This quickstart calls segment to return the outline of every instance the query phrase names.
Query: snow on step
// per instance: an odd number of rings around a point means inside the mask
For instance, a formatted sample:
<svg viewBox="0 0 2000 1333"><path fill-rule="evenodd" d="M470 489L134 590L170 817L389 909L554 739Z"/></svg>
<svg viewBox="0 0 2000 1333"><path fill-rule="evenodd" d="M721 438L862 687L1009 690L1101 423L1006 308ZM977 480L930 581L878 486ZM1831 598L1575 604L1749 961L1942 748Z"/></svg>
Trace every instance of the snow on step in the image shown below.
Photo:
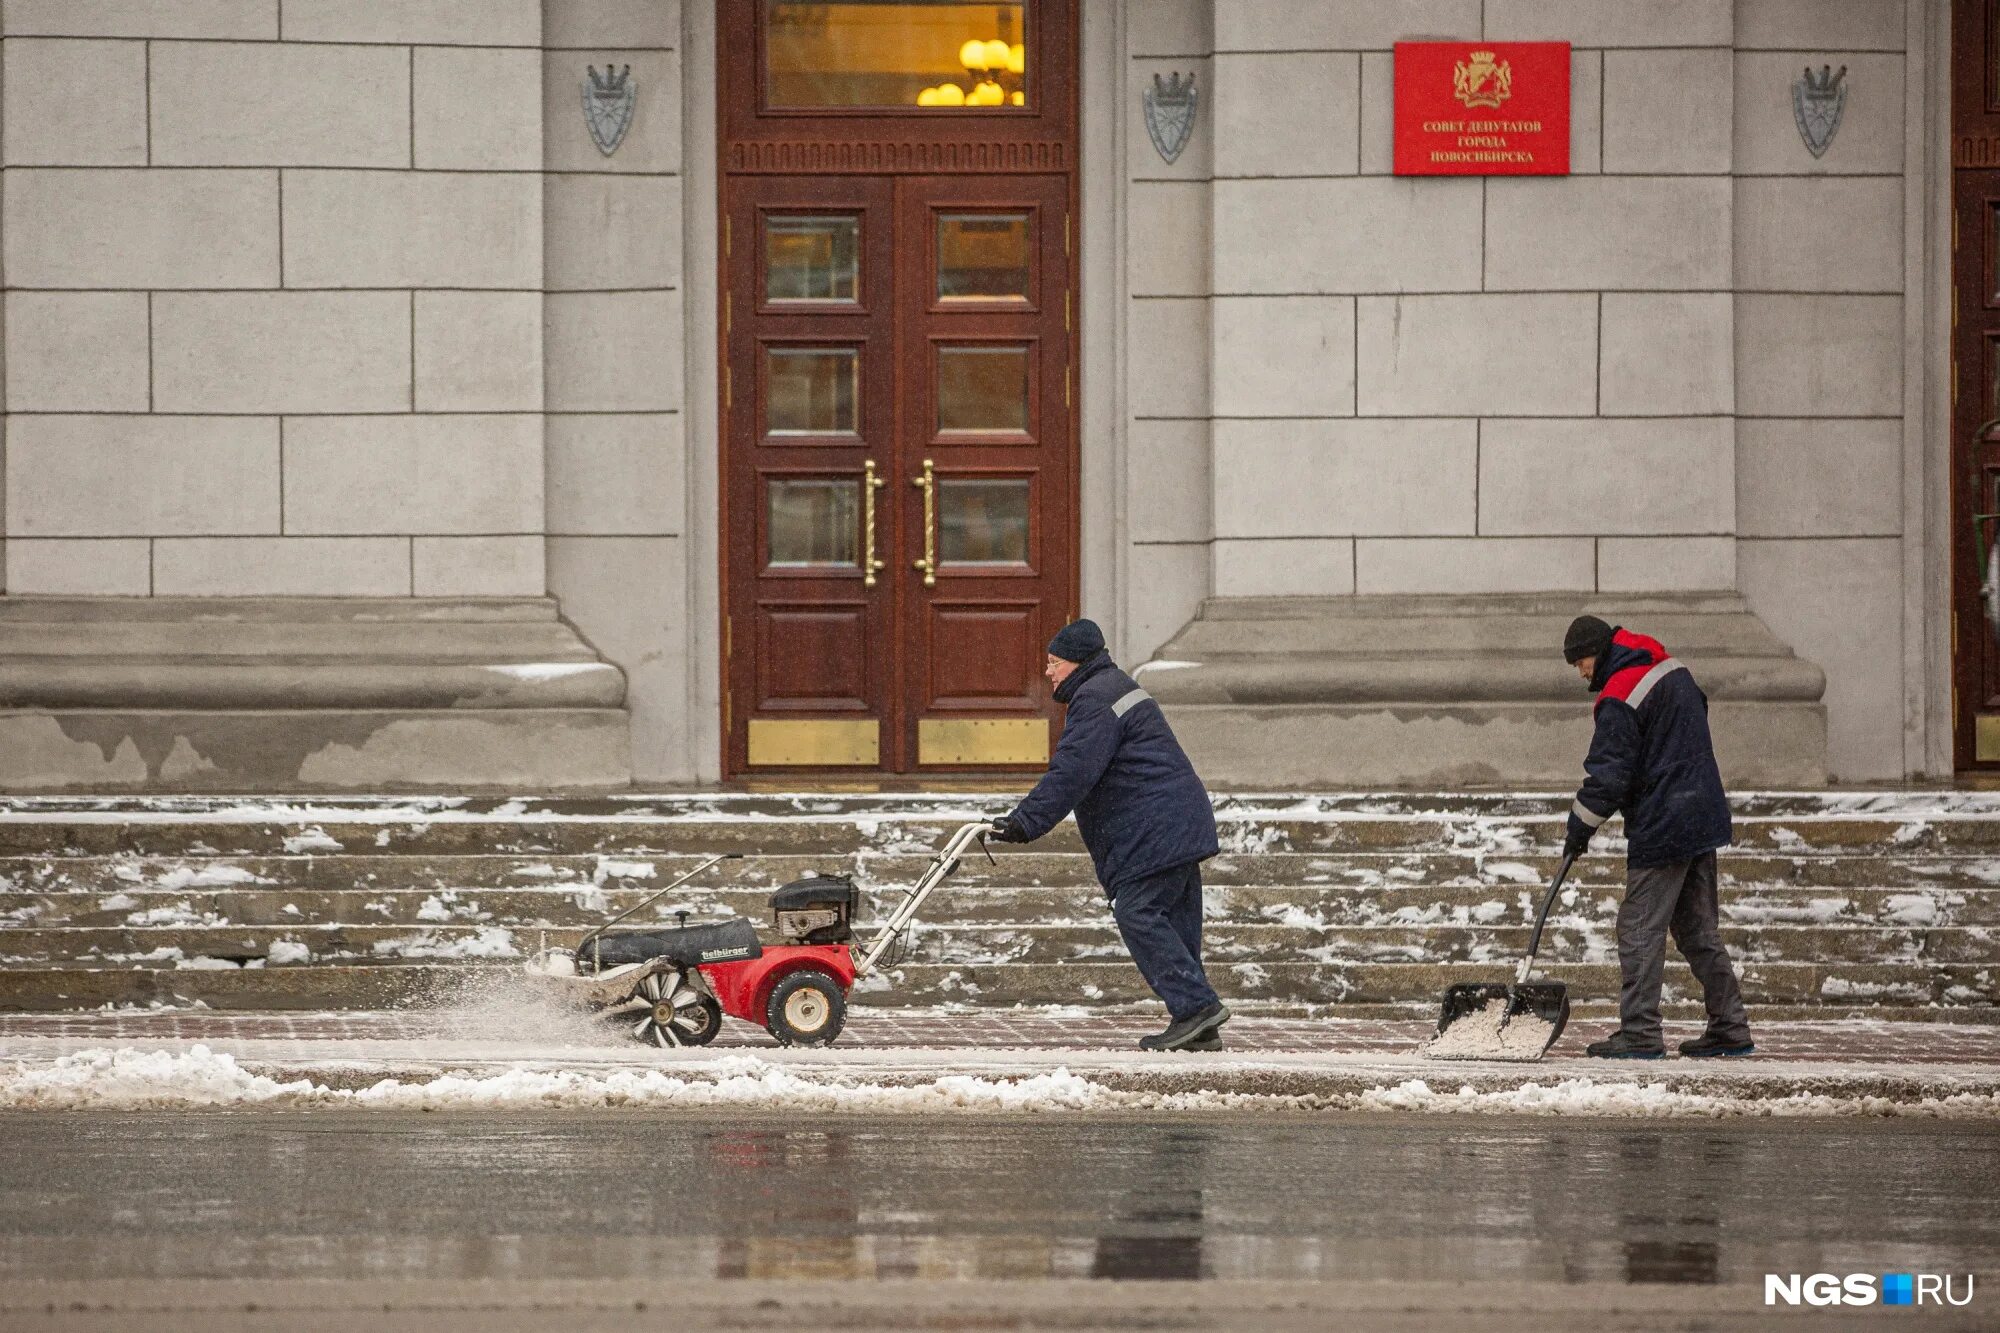
<svg viewBox="0 0 2000 1333"><path fill-rule="evenodd" d="M955 824L1008 808L1005 795L726 794L538 799L445 797L270 801L217 798L31 798L0 802L0 953L11 970L0 1005L40 1007L143 994L238 1004L364 1003L405 992L441 969L506 966L548 932L555 940L635 904L711 851L745 851L638 919L739 914L763 922L769 888L813 870L853 873L873 902L919 874L932 846ZM1210 954L1237 994L1274 1003L1414 1003L1434 994L1443 968L1507 970L1560 850L1566 795L1404 794L1228 796L1217 801L1224 853L1208 865ZM2000 793L1749 793L1737 799L1739 845L1722 858L1724 924L1750 987L1770 1003L1991 1006L2000 915ZM896 995L905 1000L1108 1002L1141 998L1073 827L1033 847L970 860L934 902ZM1623 881L1615 823L1558 901L1544 953L1553 975L1595 976L1616 958L1611 927Z"/></svg>

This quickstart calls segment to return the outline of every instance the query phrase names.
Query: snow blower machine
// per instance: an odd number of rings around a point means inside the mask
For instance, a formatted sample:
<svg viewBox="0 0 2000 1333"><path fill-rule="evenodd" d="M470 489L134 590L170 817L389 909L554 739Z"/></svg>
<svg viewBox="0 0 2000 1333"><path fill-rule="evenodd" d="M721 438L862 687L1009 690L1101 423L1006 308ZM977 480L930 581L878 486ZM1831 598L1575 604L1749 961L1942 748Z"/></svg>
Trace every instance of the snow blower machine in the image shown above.
<svg viewBox="0 0 2000 1333"><path fill-rule="evenodd" d="M767 900L781 944L764 944L751 922L739 916L691 925L682 911L674 928L613 933L611 929L725 860L742 859L742 852L713 855L663 888L587 932L573 948L542 948L526 961L527 975L559 1000L589 1009L636 1019L632 1035L665 1048L708 1045L720 1031L724 1013L761 1026L783 1045L829 1046L844 1027L848 994L856 981L903 958L917 914L930 894L956 871L965 852L975 843L992 860L985 846L986 821L962 825L948 837L915 884L908 887L857 958L851 944L862 895L849 875L815 873L781 886Z"/></svg>

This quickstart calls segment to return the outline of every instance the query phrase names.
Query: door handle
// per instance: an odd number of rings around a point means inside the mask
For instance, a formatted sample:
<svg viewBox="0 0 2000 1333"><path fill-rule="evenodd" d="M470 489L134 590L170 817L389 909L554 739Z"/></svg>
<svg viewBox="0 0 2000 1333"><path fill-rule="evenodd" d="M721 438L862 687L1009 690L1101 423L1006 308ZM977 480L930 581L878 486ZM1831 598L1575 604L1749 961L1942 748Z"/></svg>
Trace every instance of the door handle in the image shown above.
<svg viewBox="0 0 2000 1333"><path fill-rule="evenodd" d="M877 556L876 515L876 491L886 485L886 480L877 476L874 461L864 460L863 512L864 516L864 588L876 587L878 571L885 568L886 562Z"/></svg>
<svg viewBox="0 0 2000 1333"><path fill-rule="evenodd" d="M924 556L913 561L913 568L923 572L924 587L934 587L936 583L936 530L934 460L925 458L921 476L912 478L912 485L924 492Z"/></svg>

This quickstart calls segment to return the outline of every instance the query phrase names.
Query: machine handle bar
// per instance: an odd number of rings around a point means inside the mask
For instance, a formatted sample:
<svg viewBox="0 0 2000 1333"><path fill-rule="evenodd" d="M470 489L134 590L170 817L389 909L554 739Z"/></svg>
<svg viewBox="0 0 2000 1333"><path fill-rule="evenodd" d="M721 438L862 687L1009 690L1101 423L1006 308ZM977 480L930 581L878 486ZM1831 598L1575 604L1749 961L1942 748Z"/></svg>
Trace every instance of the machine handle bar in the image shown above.
<svg viewBox="0 0 2000 1333"><path fill-rule="evenodd" d="M931 893L956 869L966 849L976 842L991 862L994 858L984 843L990 827L988 820L963 824L953 832L929 864L916 884L905 891L903 898L866 947L856 965L856 976L864 976L870 973L896 937L908 926Z"/></svg>

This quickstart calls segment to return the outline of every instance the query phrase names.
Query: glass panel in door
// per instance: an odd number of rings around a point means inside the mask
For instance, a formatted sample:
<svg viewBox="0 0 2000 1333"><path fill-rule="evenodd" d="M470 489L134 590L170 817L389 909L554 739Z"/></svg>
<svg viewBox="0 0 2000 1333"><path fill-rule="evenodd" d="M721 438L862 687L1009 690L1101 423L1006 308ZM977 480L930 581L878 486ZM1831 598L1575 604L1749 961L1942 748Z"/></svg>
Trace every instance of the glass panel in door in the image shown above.
<svg viewBox="0 0 2000 1333"><path fill-rule="evenodd" d="M763 25L765 106L775 109L840 108L887 108L943 112L1026 107L1029 103L1026 1L971 0L764 0Z"/></svg>

